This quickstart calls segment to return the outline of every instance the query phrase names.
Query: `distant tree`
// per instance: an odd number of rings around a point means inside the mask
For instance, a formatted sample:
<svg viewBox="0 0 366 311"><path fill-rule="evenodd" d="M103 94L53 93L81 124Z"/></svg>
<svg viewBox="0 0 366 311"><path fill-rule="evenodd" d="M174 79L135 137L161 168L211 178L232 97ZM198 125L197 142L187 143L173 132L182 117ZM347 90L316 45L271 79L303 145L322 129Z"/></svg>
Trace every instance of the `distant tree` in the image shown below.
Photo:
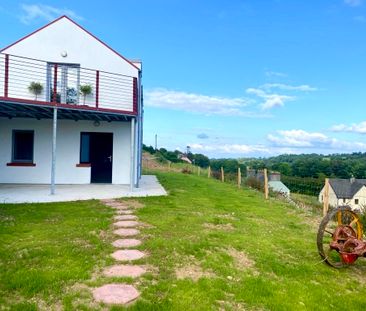
<svg viewBox="0 0 366 311"><path fill-rule="evenodd" d="M205 168L209 166L210 165L210 161L208 157L202 154L193 154L193 158L195 162L195 164L201 167Z"/></svg>
<svg viewBox="0 0 366 311"><path fill-rule="evenodd" d="M155 147L144 145L143 143L143 150L150 153L150 154L154 154L156 152L154 148Z"/></svg>

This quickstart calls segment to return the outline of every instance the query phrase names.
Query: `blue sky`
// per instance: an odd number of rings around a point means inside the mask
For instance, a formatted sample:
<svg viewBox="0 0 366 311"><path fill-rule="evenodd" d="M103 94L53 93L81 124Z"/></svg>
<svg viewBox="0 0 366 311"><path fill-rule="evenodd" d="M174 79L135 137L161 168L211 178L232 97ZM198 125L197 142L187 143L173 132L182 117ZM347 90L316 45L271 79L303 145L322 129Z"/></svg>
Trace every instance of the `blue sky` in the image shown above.
<svg viewBox="0 0 366 311"><path fill-rule="evenodd" d="M366 86L366 1L360 0L241 0L222 1L218 0L195 1L191 0L119 1L77 1L21 2L4 0L0 4L0 22L3 30L0 36L0 46L5 46L59 16L67 14L98 37L127 57L142 59L145 107L144 144L154 144L154 137L157 133L159 147L184 150L189 144L194 152L204 153L212 157L240 157L269 156L284 153L330 153L366 151Z"/></svg>

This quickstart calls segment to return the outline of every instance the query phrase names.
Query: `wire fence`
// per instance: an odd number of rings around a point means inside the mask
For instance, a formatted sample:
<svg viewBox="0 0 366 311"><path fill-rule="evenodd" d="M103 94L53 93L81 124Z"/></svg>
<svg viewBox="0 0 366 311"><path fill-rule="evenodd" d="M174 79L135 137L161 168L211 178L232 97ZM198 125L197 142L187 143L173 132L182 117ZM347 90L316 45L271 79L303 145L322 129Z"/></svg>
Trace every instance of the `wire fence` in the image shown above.
<svg viewBox="0 0 366 311"><path fill-rule="evenodd" d="M54 103L83 106L87 107L114 110L120 110L132 112L137 104L137 81L135 77L120 74L85 68L77 64L55 63L12 55L0 53L0 97L7 99L25 100L37 103Z"/></svg>

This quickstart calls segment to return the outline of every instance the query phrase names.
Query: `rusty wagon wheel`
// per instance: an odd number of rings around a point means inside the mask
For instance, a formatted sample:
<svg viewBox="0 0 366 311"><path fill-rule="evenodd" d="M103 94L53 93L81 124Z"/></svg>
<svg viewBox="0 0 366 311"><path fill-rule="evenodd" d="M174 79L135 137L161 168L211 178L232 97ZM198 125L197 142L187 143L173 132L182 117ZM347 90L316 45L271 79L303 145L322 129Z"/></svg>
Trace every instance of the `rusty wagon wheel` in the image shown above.
<svg viewBox="0 0 366 311"><path fill-rule="evenodd" d="M320 224L318 231L317 238L317 243L318 251L322 259L329 265L336 268L341 268L347 266L342 260L340 255L337 250L331 248L330 245L333 239L333 236L337 227L341 225L351 227L349 231L351 235L358 239L362 239L363 234L363 230L361 221L357 214L351 210L350 206L342 206L330 211L323 219Z"/></svg>

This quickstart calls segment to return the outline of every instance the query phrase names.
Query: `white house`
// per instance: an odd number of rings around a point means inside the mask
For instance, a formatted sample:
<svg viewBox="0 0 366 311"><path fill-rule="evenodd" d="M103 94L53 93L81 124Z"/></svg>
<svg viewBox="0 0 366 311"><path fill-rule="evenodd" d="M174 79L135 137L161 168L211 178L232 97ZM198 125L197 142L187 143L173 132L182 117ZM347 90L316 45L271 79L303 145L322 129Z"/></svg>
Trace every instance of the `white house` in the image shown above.
<svg viewBox="0 0 366 311"><path fill-rule="evenodd" d="M63 16L10 45L0 50L0 183L12 183L51 184L52 194L56 184L80 184L99 183L128 184L136 188L141 176L142 132L143 112L141 79L142 75L141 63L128 60L66 16Z"/></svg>
<svg viewBox="0 0 366 311"><path fill-rule="evenodd" d="M333 207L339 207L337 206L348 205L353 209L357 209L361 210L366 207L366 179L359 179L351 178L349 179L329 179L329 205ZM321 204L324 200L324 186L319 195L318 199Z"/></svg>

